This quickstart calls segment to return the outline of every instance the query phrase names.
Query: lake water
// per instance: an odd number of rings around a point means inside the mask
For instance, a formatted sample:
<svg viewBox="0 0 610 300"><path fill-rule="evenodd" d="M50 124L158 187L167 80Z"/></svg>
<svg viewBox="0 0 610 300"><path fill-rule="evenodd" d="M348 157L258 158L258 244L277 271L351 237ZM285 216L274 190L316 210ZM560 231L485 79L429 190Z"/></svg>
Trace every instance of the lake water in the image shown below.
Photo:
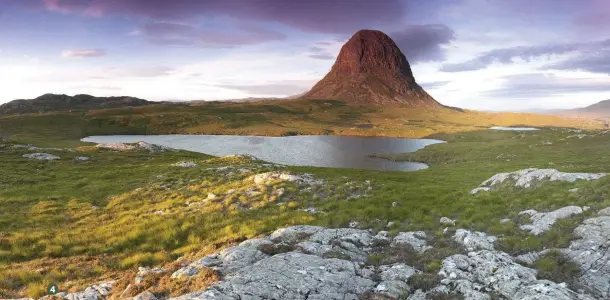
<svg viewBox="0 0 610 300"><path fill-rule="evenodd" d="M534 131L539 130L538 128L526 127L504 127L497 126L489 128L492 130L513 131Z"/></svg>
<svg viewBox="0 0 610 300"><path fill-rule="evenodd" d="M131 143L141 141L173 148L209 154L216 156L224 156L234 154L248 154L269 162L289 165L382 170L392 170L413 171L427 168L427 164L411 162L394 162L389 160L367 157L374 153L403 153L416 151L428 145L444 142L443 141L428 139L415 139L380 137L315 136L266 137L260 136L195 135L115 135L113 136L91 136L81 140L85 142L106 143L116 142Z"/></svg>

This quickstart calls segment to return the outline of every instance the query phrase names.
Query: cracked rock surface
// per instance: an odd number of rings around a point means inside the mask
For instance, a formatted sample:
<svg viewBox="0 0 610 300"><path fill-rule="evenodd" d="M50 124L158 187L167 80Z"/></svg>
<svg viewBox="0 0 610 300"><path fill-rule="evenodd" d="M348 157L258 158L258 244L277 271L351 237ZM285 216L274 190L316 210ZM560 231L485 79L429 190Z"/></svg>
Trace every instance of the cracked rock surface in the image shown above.
<svg viewBox="0 0 610 300"><path fill-rule="evenodd" d="M558 181L575 182L579 180L597 180L607 175L604 173L567 173L552 169L540 169L530 168L508 173L498 173L482 183L480 186L472 190L471 193L475 194L482 191L489 191L497 188L506 183L512 184L516 187L525 188L531 188L536 184L543 181Z"/></svg>

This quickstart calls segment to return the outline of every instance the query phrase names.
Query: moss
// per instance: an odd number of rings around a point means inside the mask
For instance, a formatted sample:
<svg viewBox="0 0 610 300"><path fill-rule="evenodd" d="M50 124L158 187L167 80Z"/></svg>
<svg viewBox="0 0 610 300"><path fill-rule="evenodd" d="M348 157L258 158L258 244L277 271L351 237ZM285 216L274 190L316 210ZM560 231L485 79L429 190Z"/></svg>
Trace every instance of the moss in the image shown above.
<svg viewBox="0 0 610 300"><path fill-rule="evenodd" d="M420 289L424 291L428 291L440 284L441 279L439 275L435 273L419 273L414 275L409 278L408 283L414 290Z"/></svg>
<svg viewBox="0 0 610 300"><path fill-rule="evenodd" d="M560 283L565 282L569 284L572 289L577 288L576 280L579 276L580 272L580 267L574 262L556 250L552 250L542 257L531 266L538 271L537 277L540 279L545 279Z"/></svg>

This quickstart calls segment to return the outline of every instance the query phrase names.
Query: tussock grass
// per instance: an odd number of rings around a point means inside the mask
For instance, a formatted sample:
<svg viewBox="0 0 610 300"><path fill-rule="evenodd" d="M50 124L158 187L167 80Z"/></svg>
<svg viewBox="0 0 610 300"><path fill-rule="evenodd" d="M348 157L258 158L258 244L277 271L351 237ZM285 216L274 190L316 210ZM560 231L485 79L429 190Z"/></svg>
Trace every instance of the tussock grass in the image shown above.
<svg viewBox="0 0 610 300"><path fill-rule="evenodd" d="M513 254L568 245L574 227L598 208L610 206L610 177L593 182L547 183L537 188L525 190L507 187L494 192L471 195L469 191L494 174L532 167L574 172L608 172L610 168L607 151L610 147L608 136L598 131L583 132L591 136L581 139L566 138L575 133L564 130L546 129L534 132L493 132L485 130L472 131L476 126L543 123L545 119L523 123L523 119L497 121L496 116L471 114L455 116L455 112L440 112L427 116L396 118L399 113L379 108L358 108L331 101L295 102L254 104L246 110L231 104L210 104L195 108L175 107L161 114L155 107L98 111L79 116L54 114L0 118L0 134L12 137L23 143L54 147L76 147L84 145L77 139L89 134L171 132L212 132L203 122L214 115L235 123L241 119L230 115L261 113L270 124L256 118L245 119L246 125L217 133L281 133L295 129L276 125L288 119L294 128L307 123L299 132L314 133L331 130L336 134L360 133L370 135L422 136L441 131L461 131L429 135L449 142L430 146L416 153L383 155L387 158L427 162L431 168L415 172L401 172L303 167L288 167L287 171L309 173L327 181L326 185L306 190L291 183L278 183L260 188L247 179L250 175L271 170L258 162L215 159L205 155L186 152L149 153L140 151L120 152L81 148L93 160L82 163L73 160L83 152L48 151L61 157L59 161L36 161L23 158L24 149L0 149L0 259L0 297L8 298L38 294L46 282L58 282L61 290L73 290L103 279L121 279L139 266L165 264L180 256L203 255L250 238L260 236L281 227L299 224L345 227L352 221L360 222L360 227L384 231L389 221L395 222L389 232L424 230L436 241L438 250L423 257L408 254L408 262L426 271L425 276L436 273L443 257L461 251L439 234L443 229L438 220L444 216L457 220L456 227L489 232L499 237L498 247ZM592 206L586 214L558 222L548 233L534 238L517 228L524 221L517 214L526 209L549 211L568 205ZM368 179L372 188L367 197L352 197ZM177 168L170 165L180 161L198 161L196 168ZM375 265L390 261L386 252L370 258ZM353 124L372 123L376 127L351 129ZM309 206L326 213L312 214L301 211ZM405 124L422 125L408 132L397 120ZM211 274L202 280L201 287L216 278ZM166 296L176 289L169 287L158 292ZM223 172L213 168L240 164ZM282 196L273 195L280 187L286 190ZM345 112L333 117L323 111ZM422 278L422 287L435 278ZM510 218L513 222L499 223L502 218ZM567 191L574 187L580 188L576 194ZM249 168L251 172L237 172L241 168ZM210 192L218 198L207 199ZM163 286L175 285L168 280Z"/></svg>

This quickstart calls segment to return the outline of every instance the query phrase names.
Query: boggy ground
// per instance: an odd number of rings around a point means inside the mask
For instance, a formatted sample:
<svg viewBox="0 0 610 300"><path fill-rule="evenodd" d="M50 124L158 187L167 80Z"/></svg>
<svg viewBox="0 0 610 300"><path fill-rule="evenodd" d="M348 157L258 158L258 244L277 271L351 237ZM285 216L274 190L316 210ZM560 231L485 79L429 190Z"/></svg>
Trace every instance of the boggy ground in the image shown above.
<svg viewBox="0 0 610 300"><path fill-rule="evenodd" d="M0 159L0 298L42 296L49 282L58 282L62 290L78 290L98 281L113 279L131 283L139 266L164 266L177 270L175 259L184 256L184 261L209 254L249 238L267 234L278 228L299 224L307 224L331 227L355 227L389 231L390 235L403 231L424 230L434 239L435 251L411 259L411 264L427 271L416 278L419 286L433 285L443 257L461 252L445 239L439 219L444 216L456 220L455 227L487 232L499 237L495 248L514 255L550 248L565 248L572 238L572 229L599 209L610 206L610 178L572 183L551 182L534 189L506 187L493 192L473 195L469 192L494 174L529 168L552 168L567 172L608 172L610 168L609 152L610 140L607 132L553 128L530 132L476 131L433 135L449 143L430 146L416 153L387 156L393 159L422 161L430 164L430 169L414 172L386 172L362 170L277 166L242 158L214 159L206 155L179 151L150 152L144 149L122 152L80 146L71 150L14 148L9 145L30 143L27 138L1 142ZM524 220L518 213L525 210L551 211L568 205L591 206L590 210L573 217L557 221L548 232L535 237L518 228ZM163 277L155 282L158 294L175 295L202 289L218 278L213 273L186 283ZM557 275L552 266L558 263L571 273L575 269L556 253L551 253L535 265L550 278ZM259 186L252 176L268 172L292 172L303 180L273 180L268 184ZM402 253L374 253L370 258L372 265L390 262ZM57 135L41 144L49 147L56 140L65 139L56 146L77 145L69 131L63 136ZM35 151L59 155L60 160L40 161L21 156ZM184 168L171 166L182 161L196 162L197 166ZM77 156L91 157L89 161L76 161ZM34 137L32 141L46 141L43 135ZM502 223L506 217L514 221Z"/></svg>

